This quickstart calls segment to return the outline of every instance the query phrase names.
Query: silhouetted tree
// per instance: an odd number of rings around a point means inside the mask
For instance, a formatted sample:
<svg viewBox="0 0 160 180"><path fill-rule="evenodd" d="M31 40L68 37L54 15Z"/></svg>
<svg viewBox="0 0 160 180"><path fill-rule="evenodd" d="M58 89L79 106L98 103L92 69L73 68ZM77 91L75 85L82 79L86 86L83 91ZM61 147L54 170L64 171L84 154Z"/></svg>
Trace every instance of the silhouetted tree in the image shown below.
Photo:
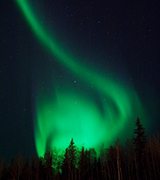
<svg viewBox="0 0 160 180"><path fill-rule="evenodd" d="M126 142L126 167L127 165L126 169L127 167L126 172L126 177L129 177L127 178L131 180L134 179L134 175L133 177L134 173L134 149L133 140L131 140L127 139Z"/></svg>
<svg viewBox="0 0 160 180"><path fill-rule="evenodd" d="M133 140L134 147L135 153L135 162L137 177L137 179L142 179L143 174L142 171L143 166L142 159L142 155L144 154L144 150L146 143L146 139L145 130L142 125L140 121L139 116L136 121L136 127L137 127L134 131L134 132L136 135L136 136Z"/></svg>
<svg viewBox="0 0 160 180"><path fill-rule="evenodd" d="M78 163L78 179L81 180L83 176L83 174L85 171L85 157L86 159L85 155L85 151L83 146L80 153L80 155Z"/></svg>
<svg viewBox="0 0 160 180"><path fill-rule="evenodd" d="M110 146L111 147L107 150L108 162L110 170L110 174L112 178L113 179L117 179L118 176L117 171L117 151L116 147Z"/></svg>
<svg viewBox="0 0 160 180"><path fill-rule="evenodd" d="M62 151L63 150L59 150L54 147L55 148L51 148L50 151L51 155L52 153L52 166L54 174L54 177L55 175L58 179L58 177L61 173L61 169L63 160L64 159L64 155Z"/></svg>
<svg viewBox="0 0 160 180"><path fill-rule="evenodd" d="M118 138L116 142L117 156L117 166L118 176L118 180L124 179L122 177L122 169L121 162L122 164L121 160L122 161L120 147ZM122 149L121 148L121 150L122 150Z"/></svg>
<svg viewBox="0 0 160 180"><path fill-rule="evenodd" d="M52 179L54 175L53 172L53 166L52 168L53 163L53 159L52 152L49 150L45 153L44 158L44 165L46 172L46 180L48 180Z"/></svg>
<svg viewBox="0 0 160 180"><path fill-rule="evenodd" d="M78 175L76 174L77 160L77 150L75 144L73 140L73 137L69 145L66 149L63 162L62 169L62 171L63 179L64 177L72 180L76 178L74 177Z"/></svg>
<svg viewBox="0 0 160 180"><path fill-rule="evenodd" d="M145 148L145 156L144 163L143 163L145 166L145 170L146 176L149 176L149 179L159 180L160 178L160 143L159 134L155 135L154 134L153 138L149 137L147 143L146 147Z"/></svg>
<svg viewBox="0 0 160 180"><path fill-rule="evenodd" d="M70 164L69 159L69 155L68 150L69 152L68 148L66 148L64 156L64 159L62 165L62 172L61 179L65 179L63 180L68 179L69 179L69 175L70 173L69 170L70 172L69 166L69 162Z"/></svg>
<svg viewBox="0 0 160 180"><path fill-rule="evenodd" d="M136 135L136 137L132 140L134 140L133 143L135 147L135 151L136 155L140 158L140 156L141 156L146 144L146 139L145 130L142 125L140 121L139 116L136 121L136 127L137 127L134 131L134 132Z"/></svg>

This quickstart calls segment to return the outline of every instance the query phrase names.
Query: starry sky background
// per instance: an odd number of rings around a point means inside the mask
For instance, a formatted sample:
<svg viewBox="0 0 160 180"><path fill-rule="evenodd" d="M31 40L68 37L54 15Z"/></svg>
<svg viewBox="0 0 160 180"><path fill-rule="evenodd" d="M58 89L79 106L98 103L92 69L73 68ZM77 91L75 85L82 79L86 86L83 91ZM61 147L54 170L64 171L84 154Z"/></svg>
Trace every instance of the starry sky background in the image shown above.
<svg viewBox="0 0 160 180"><path fill-rule="evenodd" d="M160 105L160 46L160 3L158 0L138 1L125 1L117 0L113 1L99 0L81 1L61 0L57 1L45 0L33 0L30 4L38 17L43 27L47 28L49 34L54 33L61 47L66 49L82 59L82 61L91 67L96 68L98 73L106 73L106 75L117 77L119 82L126 85L131 84L135 87L136 91L143 103L148 116L150 120L150 125L147 129L147 134L152 134L153 132L160 131L160 123L159 121L160 113L159 109ZM16 3L2 0L0 7L0 45L1 49L0 54L0 155L9 160L21 151L26 157L36 155L33 127L34 117L34 106L35 92L39 89L45 89L44 92L51 93L49 88L53 81L53 77L59 80L57 85L60 89L63 83L69 86L73 83L79 83L75 76L65 72L63 67L55 61L51 55L44 50L30 29L21 13L17 7ZM82 90L86 87L80 86Z"/></svg>

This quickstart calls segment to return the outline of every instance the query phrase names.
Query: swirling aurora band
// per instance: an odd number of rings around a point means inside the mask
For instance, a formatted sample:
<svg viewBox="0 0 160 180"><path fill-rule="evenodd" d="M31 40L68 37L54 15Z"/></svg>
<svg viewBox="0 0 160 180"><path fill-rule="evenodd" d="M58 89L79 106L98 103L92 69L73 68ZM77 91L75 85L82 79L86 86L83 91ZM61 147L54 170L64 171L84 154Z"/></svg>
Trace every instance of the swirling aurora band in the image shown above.
<svg viewBox="0 0 160 180"><path fill-rule="evenodd" d="M89 98L81 92L77 92L75 91L71 93L66 90L62 92L55 88L56 96L56 100L52 99L48 102L41 101L41 99L36 99L36 110L35 133L35 142L38 155L41 156L45 153L47 146L61 148L66 148L73 136L77 146L81 146L83 145L87 148L96 148L102 144L109 145L112 141L114 139L118 137L122 131L123 136L127 135L126 126L127 123L132 120L138 115L144 116L140 101L133 88L129 88L117 83L116 80L99 75L92 69L90 69L80 63L68 53L61 49L57 44L54 37L48 35L44 28L42 29L38 20L26 0L16 0L17 3L31 29L39 41L43 44L44 48L47 48L55 59L65 67L69 68L71 73L72 73L82 80L88 87L94 81L94 89L100 97L101 105L105 111L103 113L98 106L93 97ZM103 97L106 97L107 101L103 101ZM124 133L125 129L126 133Z"/></svg>

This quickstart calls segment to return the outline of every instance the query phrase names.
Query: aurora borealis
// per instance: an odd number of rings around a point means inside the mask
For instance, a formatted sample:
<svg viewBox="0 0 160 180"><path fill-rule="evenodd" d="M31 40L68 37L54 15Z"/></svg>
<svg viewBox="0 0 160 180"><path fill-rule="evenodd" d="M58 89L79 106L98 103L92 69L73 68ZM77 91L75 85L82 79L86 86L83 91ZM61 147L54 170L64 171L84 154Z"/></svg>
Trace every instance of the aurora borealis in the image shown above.
<svg viewBox="0 0 160 180"><path fill-rule="evenodd" d="M17 128L22 124L21 133L29 146L30 142L27 137L33 139L38 156L42 156L48 148L53 147L60 149L66 148L73 137L77 147L93 148L98 149L103 144L107 147L114 143L118 137L123 143L126 138L132 138L136 118L139 116L147 131L151 131L154 126L151 122L151 118L157 116L156 109L158 102L158 90L157 83L153 84L153 75L155 82L158 76L158 66L156 65L159 55L155 56L153 61L150 57L150 46L141 38L141 34L146 38L150 37L154 26L147 27L141 26L139 15L134 17L134 9L129 3L125 2L120 6L111 2L106 3L82 1L75 3L64 1L53 2L48 0L44 1L16 0L13 6L16 14L13 23L15 19L15 37L13 41L12 50L16 54L12 62L19 68L14 72L19 72L15 77L15 92L18 94L13 96L24 100L13 102L19 102L18 110L24 106L21 111L15 110L16 114L13 118L18 120L11 121L15 123ZM7 111L7 100L4 109L6 109L6 115L10 110ZM26 124L30 124L31 130L28 130ZM156 55L155 48L152 48L152 53ZM153 38L148 40L152 44ZM122 14L129 13L127 17ZM34 133L32 138L30 131ZM137 13L141 14L140 9ZM139 25L133 23L139 22Z"/></svg>
<svg viewBox="0 0 160 180"><path fill-rule="evenodd" d="M102 104L100 109L95 101L94 95L90 98L87 97L85 92L77 92L73 89L72 93L68 92L64 86L64 92L60 92L56 88L56 98L51 100L51 102L44 102L40 104L41 100L37 99L36 105L37 107L37 121L35 124L35 138L37 151L39 156L43 156L47 146L61 148L66 148L72 137L78 146L84 145L87 148L96 148L102 144L109 145L118 135L125 127L127 121L134 118L133 114L143 114L143 112L140 101L133 89L127 90L127 88L120 85L113 79L101 76L100 76L93 71L87 68L75 59L69 56L69 53L62 51L60 47L56 46L57 42L55 42L53 37L48 36L44 29L43 31L38 21L26 2L21 0L17 1L25 17L32 30L43 45L46 48L51 52L52 56L55 56L59 63L65 66L69 66L70 71L75 74L89 86L94 82L94 88L90 88L90 91L93 91L100 96L98 100ZM106 101L103 103L102 96L106 97ZM100 112L102 108L104 112Z"/></svg>

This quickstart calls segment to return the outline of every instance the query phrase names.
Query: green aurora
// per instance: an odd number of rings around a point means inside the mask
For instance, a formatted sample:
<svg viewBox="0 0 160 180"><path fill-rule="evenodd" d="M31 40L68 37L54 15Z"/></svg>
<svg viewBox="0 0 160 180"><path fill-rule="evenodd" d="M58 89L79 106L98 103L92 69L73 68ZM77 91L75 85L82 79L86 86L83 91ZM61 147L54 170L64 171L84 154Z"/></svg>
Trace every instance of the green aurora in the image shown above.
<svg viewBox="0 0 160 180"><path fill-rule="evenodd" d="M63 91L58 89L55 82L53 82L53 90L54 96L48 98L48 101L43 100L49 95L43 93L43 96L37 96L36 103L36 118L34 126L35 136L35 142L38 155L42 157L48 147L55 147L59 149L62 149L67 147L72 137L78 147L84 146L86 148L97 148L104 144L108 147L117 138L128 138L133 132L133 128L136 117L139 116L143 119L145 115L141 102L132 86L122 86L115 78L107 77L100 75L94 69L86 67L88 65L83 65L77 57L72 57L71 53L64 50L58 46L58 43L54 37L47 34L47 31L42 27L33 11L26 0L16 0L17 3L33 33L34 33L39 41L48 52L63 66L83 82L86 87L86 92L82 92L82 90L76 90L73 86L69 87L64 86ZM94 83L94 87L90 85ZM38 94L41 94L40 89ZM98 97L98 103L97 100L97 95Z"/></svg>

